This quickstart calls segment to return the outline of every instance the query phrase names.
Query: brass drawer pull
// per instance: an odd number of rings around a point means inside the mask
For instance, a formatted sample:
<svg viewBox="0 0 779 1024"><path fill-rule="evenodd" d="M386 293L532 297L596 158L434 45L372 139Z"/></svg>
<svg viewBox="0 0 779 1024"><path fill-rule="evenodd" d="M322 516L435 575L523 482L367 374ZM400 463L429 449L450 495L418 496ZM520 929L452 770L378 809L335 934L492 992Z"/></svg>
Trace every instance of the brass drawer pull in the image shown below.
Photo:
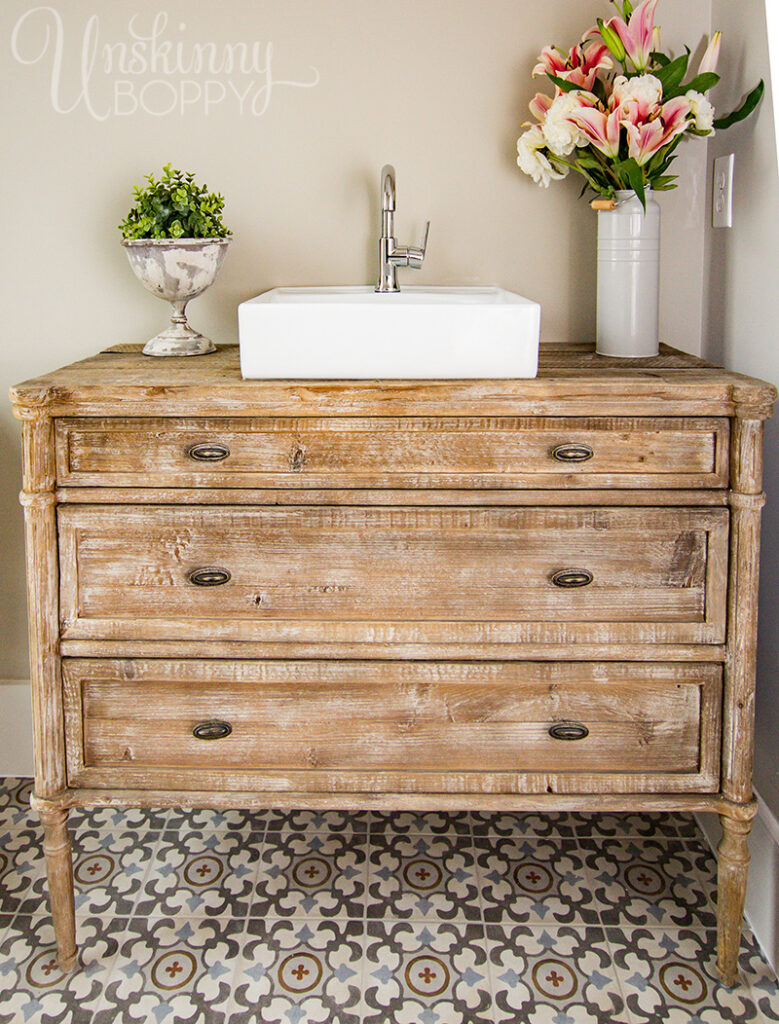
<svg viewBox="0 0 779 1024"><path fill-rule="evenodd" d="M564 443L554 447L551 453L553 458L558 461L564 463L573 464L586 462L594 456L594 451L590 446L582 443Z"/></svg>
<svg viewBox="0 0 779 1024"><path fill-rule="evenodd" d="M188 449L187 453L190 458L196 461L203 462L219 462L225 459L231 454L229 449L225 444L218 442L204 442L193 445Z"/></svg>
<svg viewBox="0 0 779 1024"><path fill-rule="evenodd" d="M562 588L577 588L586 586L593 582L594 576L589 570L569 568L556 571L551 578L551 582L556 586Z"/></svg>
<svg viewBox="0 0 779 1024"><path fill-rule="evenodd" d="M193 736L197 739L202 740L215 740L227 737L231 734L232 728L230 724L224 721L218 720L208 720L195 725L192 731Z"/></svg>
<svg viewBox="0 0 779 1024"><path fill-rule="evenodd" d="M216 567L201 567L190 572L187 578L190 583L197 586L206 587L211 587L225 584L231 580L231 574L227 569Z"/></svg>
<svg viewBox="0 0 779 1024"><path fill-rule="evenodd" d="M572 722L561 722L553 725L549 728L548 733L553 739L565 741L575 741L585 739L589 734L589 730L584 724Z"/></svg>

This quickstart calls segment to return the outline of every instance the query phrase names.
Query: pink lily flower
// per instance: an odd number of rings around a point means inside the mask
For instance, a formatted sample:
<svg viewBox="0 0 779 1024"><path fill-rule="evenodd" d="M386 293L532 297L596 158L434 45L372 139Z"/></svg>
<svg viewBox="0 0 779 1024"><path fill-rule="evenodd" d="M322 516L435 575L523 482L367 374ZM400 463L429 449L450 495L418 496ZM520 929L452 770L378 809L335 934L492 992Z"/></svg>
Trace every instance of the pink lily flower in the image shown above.
<svg viewBox="0 0 779 1024"><path fill-rule="evenodd" d="M532 73L533 77L541 76L550 73L561 77L568 67L568 54L557 47L551 46L546 46L542 50L538 58L538 62L533 69Z"/></svg>
<svg viewBox="0 0 779 1024"><path fill-rule="evenodd" d="M627 24L621 17L614 17L606 25L616 33L624 47L627 56L637 71L644 71L648 65L654 42L654 20L655 10L658 0L645 0L634 10Z"/></svg>
<svg viewBox="0 0 779 1024"><path fill-rule="evenodd" d="M629 120L622 121L628 135L629 156L634 158L640 167L644 165L662 148L686 130L691 112L690 102L686 97L682 96L670 100L664 104L656 118L643 124L634 124Z"/></svg>
<svg viewBox="0 0 779 1024"><path fill-rule="evenodd" d="M616 158L619 153L621 122L621 111L618 109L608 114L595 107L582 107L582 109L572 114L570 119L581 128L593 146L609 158Z"/></svg>
<svg viewBox="0 0 779 1024"><path fill-rule="evenodd" d="M529 107L531 112L536 118L539 123L543 123L547 113L553 102L552 98L547 95L538 92L530 102Z"/></svg>
<svg viewBox="0 0 779 1024"><path fill-rule="evenodd" d="M602 40L594 40L588 44L582 44L582 63L581 68L583 73L587 78L589 85L583 83L583 87L589 91L594 83L598 70L610 70L613 66L608 48Z"/></svg>
<svg viewBox="0 0 779 1024"><path fill-rule="evenodd" d="M721 42L721 32L717 30L712 37L703 56L698 70L698 74L709 72L715 72L719 58Z"/></svg>
<svg viewBox="0 0 779 1024"><path fill-rule="evenodd" d="M589 32L581 43L577 44L568 54L556 47L548 46L543 49L533 70L533 76L544 75L548 73L564 79L588 91L592 89L599 70L607 70L613 67L608 48L600 37L588 42Z"/></svg>

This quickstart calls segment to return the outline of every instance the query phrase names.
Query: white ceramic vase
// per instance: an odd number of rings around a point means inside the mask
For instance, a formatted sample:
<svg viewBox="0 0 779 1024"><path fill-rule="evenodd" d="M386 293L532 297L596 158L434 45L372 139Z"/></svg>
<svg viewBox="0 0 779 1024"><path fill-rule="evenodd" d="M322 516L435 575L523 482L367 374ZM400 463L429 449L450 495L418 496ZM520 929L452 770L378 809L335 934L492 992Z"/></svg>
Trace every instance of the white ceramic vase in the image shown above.
<svg viewBox="0 0 779 1024"><path fill-rule="evenodd" d="M170 302L172 307L169 327L146 343L142 353L152 356L186 356L207 354L216 350L211 340L190 327L185 312L187 303L207 289L213 282L224 258L230 238L194 239L193 238L122 240L132 270L145 287L159 297Z"/></svg>
<svg viewBox="0 0 779 1024"><path fill-rule="evenodd" d="M646 212L633 190L616 192L616 209L598 211L597 320L597 353L606 356L629 358L643 358L658 355L660 208L649 189L646 193Z"/></svg>

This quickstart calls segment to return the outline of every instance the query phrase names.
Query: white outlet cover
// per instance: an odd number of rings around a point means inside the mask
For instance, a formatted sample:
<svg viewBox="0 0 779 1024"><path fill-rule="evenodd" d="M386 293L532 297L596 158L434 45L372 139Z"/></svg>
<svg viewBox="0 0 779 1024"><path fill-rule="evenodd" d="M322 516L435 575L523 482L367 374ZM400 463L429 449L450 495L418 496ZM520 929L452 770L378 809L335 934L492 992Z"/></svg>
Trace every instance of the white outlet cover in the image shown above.
<svg viewBox="0 0 779 1024"><path fill-rule="evenodd" d="M730 154L717 158L714 162L714 175L712 199L712 223L714 228L731 228L733 221L733 201L732 197L734 165L734 154Z"/></svg>

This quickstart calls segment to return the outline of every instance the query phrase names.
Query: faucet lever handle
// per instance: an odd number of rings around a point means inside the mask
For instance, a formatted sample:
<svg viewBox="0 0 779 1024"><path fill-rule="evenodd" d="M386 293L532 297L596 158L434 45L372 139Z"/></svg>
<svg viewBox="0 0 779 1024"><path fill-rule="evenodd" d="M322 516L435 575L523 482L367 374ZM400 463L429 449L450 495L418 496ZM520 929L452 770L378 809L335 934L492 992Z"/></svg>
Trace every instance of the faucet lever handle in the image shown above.
<svg viewBox="0 0 779 1024"><path fill-rule="evenodd" d="M420 247L408 247L407 254L408 262L408 266L417 269L421 268L425 257L429 234L430 226L429 219L426 223L424 237Z"/></svg>
<svg viewBox="0 0 779 1024"><path fill-rule="evenodd" d="M420 247L424 258L426 251L428 240L430 228L430 223L429 219L426 223L424 236L421 247Z"/></svg>

